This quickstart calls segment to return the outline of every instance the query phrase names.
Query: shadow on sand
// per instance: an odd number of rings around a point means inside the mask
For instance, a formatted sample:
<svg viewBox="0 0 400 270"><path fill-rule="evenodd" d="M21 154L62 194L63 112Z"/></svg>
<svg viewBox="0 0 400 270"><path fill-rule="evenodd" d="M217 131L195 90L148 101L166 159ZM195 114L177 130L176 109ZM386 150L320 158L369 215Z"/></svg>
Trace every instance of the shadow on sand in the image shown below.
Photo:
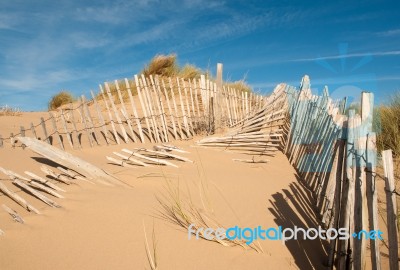
<svg viewBox="0 0 400 270"><path fill-rule="evenodd" d="M278 226L282 226L282 230L286 228L290 228L294 229L295 226L306 229L310 228L314 228L318 229L319 224L314 208L315 203L310 191L303 185L297 176L298 181L290 184L289 189L285 189L272 195L272 200L269 200L272 207L268 209L275 217L274 221ZM314 240L303 240L303 233L299 233L297 239L288 240L284 243L295 259L296 265L301 269L328 269L324 265L327 255L328 242L318 238Z"/></svg>

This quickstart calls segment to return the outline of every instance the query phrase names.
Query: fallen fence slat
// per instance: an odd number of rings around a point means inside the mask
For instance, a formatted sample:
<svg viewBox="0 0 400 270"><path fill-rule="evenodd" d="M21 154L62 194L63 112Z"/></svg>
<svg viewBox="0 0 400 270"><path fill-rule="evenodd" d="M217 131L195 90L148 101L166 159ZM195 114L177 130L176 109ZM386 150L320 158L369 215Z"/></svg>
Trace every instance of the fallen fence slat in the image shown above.
<svg viewBox="0 0 400 270"><path fill-rule="evenodd" d="M65 190L50 182L50 181L43 178L35 174L28 171L23 172L30 177L35 181L39 182L44 185L46 185L51 188L58 191L65 192L66 192Z"/></svg>
<svg viewBox="0 0 400 270"><path fill-rule="evenodd" d="M24 199L18 195L8 189L4 184L0 182L0 191L1 191L7 196L13 200L24 208L29 211L31 211L37 214L40 214L39 210L38 210L30 204Z"/></svg>
<svg viewBox="0 0 400 270"><path fill-rule="evenodd" d="M17 212L6 205L4 204L2 204L2 208L8 213L10 214L14 221L18 222L22 224L26 223L25 222L24 220Z"/></svg>

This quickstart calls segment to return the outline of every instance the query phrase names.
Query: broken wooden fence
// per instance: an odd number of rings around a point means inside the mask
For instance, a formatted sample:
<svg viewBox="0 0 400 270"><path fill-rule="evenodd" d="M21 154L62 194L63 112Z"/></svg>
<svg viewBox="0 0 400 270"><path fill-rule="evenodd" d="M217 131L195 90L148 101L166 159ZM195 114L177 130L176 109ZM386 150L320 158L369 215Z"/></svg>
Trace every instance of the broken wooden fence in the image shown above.
<svg viewBox="0 0 400 270"><path fill-rule="evenodd" d="M6 144L15 147L16 136L37 138L63 149L76 149L86 145L94 146L102 144L117 144L135 142L142 142L166 143L172 140L189 139L198 134L210 134L221 128L238 126L254 112L264 106L265 100L263 96L252 93L246 93L223 84L219 87L215 81L207 79L203 76L199 79L163 78L150 76L148 77L135 75L133 80L126 79L100 85L100 93L96 95L91 91L92 99L86 100L85 96L81 96L78 103L62 107L55 111L51 111L46 119L42 118L36 124L31 123L29 127L21 126L19 132L14 132L7 136L0 136L0 147Z"/></svg>

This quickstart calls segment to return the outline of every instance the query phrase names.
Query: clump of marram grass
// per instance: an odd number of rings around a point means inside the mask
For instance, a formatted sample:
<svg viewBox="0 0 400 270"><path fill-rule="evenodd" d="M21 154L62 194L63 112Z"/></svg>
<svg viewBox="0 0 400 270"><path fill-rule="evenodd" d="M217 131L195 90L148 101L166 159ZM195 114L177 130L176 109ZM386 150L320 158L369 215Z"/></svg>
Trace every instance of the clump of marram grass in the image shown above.
<svg viewBox="0 0 400 270"><path fill-rule="evenodd" d="M186 196L180 192L179 187L172 187L171 183L167 181L167 195L157 196L156 197L162 208L158 216L165 220L181 227L186 230L193 224L192 228L195 232L200 228L225 228L215 220L207 211L196 206L192 201L190 196ZM226 238L219 240L216 236L214 231L212 235L213 236L212 240L208 239L204 236L204 231L200 231L198 235L201 238L208 241L216 242L225 246L240 246L245 249L249 248L261 254L262 250L261 247L257 247L254 243L247 245L245 240L231 240L225 237Z"/></svg>
<svg viewBox="0 0 400 270"><path fill-rule="evenodd" d="M189 64L187 64L181 68L179 72L178 76L184 79L199 79L202 74L203 74L202 70L193 65Z"/></svg>
<svg viewBox="0 0 400 270"><path fill-rule="evenodd" d="M170 76L175 76L178 72L179 68L176 62L176 56L175 54L171 54L169 55L157 55L152 59L148 65L146 65L142 72L146 77L152 75L157 75L169 77Z"/></svg>
<svg viewBox="0 0 400 270"><path fill-rule="evenodd" d="M392 150L396 157L400 157L400 91L391 96L389 104L385 105L378 106L376 110L379 121L377 131L377 146L379 152L386 149L392 149Z"/></svg>
<svg viewBox="0 0 400 270"><path fill-rule="evenodd" d="M63 105L74 102L75 100L75 99L71 93L67 91L62 91L52 97L48 104L48 109L50 110L54 110L58 108Z"/></svg>
<svg viewBox="0 0 400 270"><path fill-rule="evenodd" d="M22 114L21 110L18 108L10 107L7 105L3 106L0 106L0 116L18 116Z"/></svg>
<svg viewBox="0 0 400 270"><path fill-rule="evenodd" d="M232 82L227 82L224 87L233 88L240 91L241 92L249 92L247 93L253 92L253 91L250 85L249 86L244 79L240 80Z"/></svg>

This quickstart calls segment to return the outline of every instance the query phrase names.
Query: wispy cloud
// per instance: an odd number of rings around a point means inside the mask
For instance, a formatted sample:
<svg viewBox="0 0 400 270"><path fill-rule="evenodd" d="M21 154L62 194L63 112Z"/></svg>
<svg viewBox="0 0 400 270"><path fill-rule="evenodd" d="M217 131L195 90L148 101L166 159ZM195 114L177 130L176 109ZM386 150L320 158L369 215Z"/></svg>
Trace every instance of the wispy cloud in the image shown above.
<svg viewBox="0 0 400 270"><path fill-rule="evenodd" d="M391 29L393 30L389 30L381 32L376 33L377 36L388 37L400 36L400 29Z"/></svg>
<svg viewBox="0 0 400 270"><path fill-rule="evenodd" d="M382 56L395 56L400 55L400 50L396 50L398 51L383 51L367 53L356 53L341 55L335 55L319 57L306 58L302 58L290 60L287 61L290 62L305 62L312 61L325 60L338 59L351 58L355 58L369 56L373 56L377 57Z"/></svg>

